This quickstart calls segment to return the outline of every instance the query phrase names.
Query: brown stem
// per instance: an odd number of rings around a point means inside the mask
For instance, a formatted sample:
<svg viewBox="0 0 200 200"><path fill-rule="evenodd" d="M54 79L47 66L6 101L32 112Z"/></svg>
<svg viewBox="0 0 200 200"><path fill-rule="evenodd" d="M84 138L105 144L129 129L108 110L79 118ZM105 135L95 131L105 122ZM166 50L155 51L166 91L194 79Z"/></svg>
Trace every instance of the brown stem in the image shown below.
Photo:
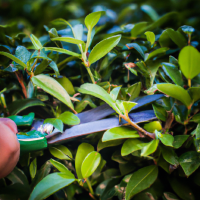
<svg viewBox="0 0 200 200"><path fill-rule="evenodd" d="M167 129L170 129L173 121L174 121L174 114L170 111L169 110L167 119L165 125L165 126L163 130L163 133L165 133Z"/></svg>
<svg viewBox="0 0 200 200"><path fill-rule="evenodd" d="M26 99L27 97L27 93L26 88L23 81L23 76L19 74L21 73L17 71L16 70L15 74L22 88L22 91Z"/></svg>
<svg viewBox="0 0 200 200"><path fill-rule="evenodd" d="M146 131L142 128L132 121L131 122L130 118L124 115L120 114L120 117L124 119L125 120L138 131L143 134L153 139L155 139L155 134L154 133L150 133Z"/></svg>

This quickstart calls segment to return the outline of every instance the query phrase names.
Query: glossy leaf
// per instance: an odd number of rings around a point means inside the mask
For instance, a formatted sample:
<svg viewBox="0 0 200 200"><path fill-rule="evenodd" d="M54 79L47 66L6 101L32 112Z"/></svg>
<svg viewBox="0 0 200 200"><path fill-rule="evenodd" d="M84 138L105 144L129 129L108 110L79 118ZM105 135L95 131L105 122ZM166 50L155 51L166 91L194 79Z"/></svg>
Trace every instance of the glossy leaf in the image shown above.
<svg viewBox="0 0 200 200"><path fill-rule="evenodd" d="M166 31L169 36L175 44L178 44L176 45L180 48L182 48L187 45L187 41L183 35L178 31L174 31L172 28L168 28L167 30L166 28Z"/></svg>
<svg viewBox="0 0 200 200"><path fill-rule="evenodd" d="M169 163L172 165L174 165L176 168L179 164L178 157L175 152L173 148L169 147L166 147L162 146L162 150L161 148L162 152L163 158Z"/></svg>
<svg viewBox="0 0 200 200"><path fill-rule="evenodd" d="M61 48L53 47L45 47L45 51L53 51L65 54L73 56L80 58L81 58L81 54L78 54L74 52Z"/></svg>
<svg viewBox="0 0 200 200"><path fill-rule="evenodd" d="M144 190L152 185L156 179L158 175L158 170L157 166L153 165L139 169L138 171L134 172L129 181L127 185L125 199L127 200L131 199L134 195Z"/></svg>
<svg viewBox="0 0 200 200"><path fill-rule="evenodd" d="M31 40L36 50L39 50L43 48L42 44L41 43L37 37L35 35L31 34L30 37Z"/></svg>
<svg viewBox="0 0 200 200"><path fill-rule="evenodd" d="M187 139L188 139L189 135L176 135L175 137L174 135L173 147L177 149L181 147Z"/></svg>
<svg viewBox="0 0 200 200"><path fill-rule="evenodd" d="M9 53L0 51L0 55L3 55L7 57L16 62L16 63L20 65L24 68L26 68L26 64L16 57Z"/></svg>
<svg viewBox="0 0 200 200"><path fill-rule="evenodd" d="M141 151L141 156L147 156L155 152L158 146L159 140L157 139L155 139L153 140L146 145Z"/></svg>
<svg viewBox="0 0 200 200"><path fill-rule="evenodd" d="M137 106L137 103L129 101L124 101L123 104L123 106L126 112L127 110L128 114L136 104Z"/></svg>
<svg viewBox="0 0 200 200"><path fill-rule="evenodd" d="M192 100L186 90L185 90L181 87L177 85L174 85L169 83L166 83L162 84L158 84L156 85L159 91L160 91L180 101L188 107L191 105L192 101Z"/></svg>
<svg viewBox="0 0 200 200"><path fill-rule="evenodd" d="M122 147L121 151L121 155L124 156L125 156L135 151L140 150L148 144L146 143L145 143L137 139L129 139L125 141Z"/></svg>
<svg viewBox="0 0 200 200"><path fill-rule="evenodd" d="M155 34L152 32L148 31L146 32L145 33L145 34L147 38L147 39L151 44L152 46L154 44L155 40Z"/></svg>
<svg viewBox="0 0 200 200"><path fill-rule="evenodd" d="M131 49L135 49L142 57L143 59L145 56L143 49L140 47L141 46L136 43L129 43L125 45L127 46Z"/></svg>
<svg viewBox="0 0 200 200"><path fill-rule="evenodd" d="M61 163L52 159L50 159L51 164L57 169L61 172L73 177L73 174L69 171L67 167L66 167Z"/></svg>
<svg viewBox="0 0 200 200"><path fill-rule="evenodd" d="M139 83L136 83L129 87L126 92L128 92L126 93L130 96L129 101L131 101L138 97L140 93L141 87L141 82L137 82Z"/></svg>
<svg viewBox="0 0 200 200"><path fill-rule="evenodd" d="M165 109L163 107L159 106L153 104L152 107L153 105L153 109L155 114L157 118L163 121L166 121L167 117L167 113Z"/></svg>
<svg viewBox="0 0 200 200"><path fill-rule="evenodd" d="M82 177L85 178L87 178L92 175L95 170L96 170L100 163L101 159L101 155L97 152L93 151L94 152L89 153L85 158L82 163L81 168Z"/></svg>
<svg viewBox="0 0 200 200"><path fill-rule="evenodd" d="M84 160L88 154L94 151L94 147L92 145L85 143L83 143L79 145L76 155L75 160L75 166L77 175L79 179L83 178L82 173L81 167Z"/></svg>
<svg viewBox="0 0 200 200"><path fill-rule="evenodd" d="M78 90L80 92L84 94L88 94L96 97L101 99L111 106L116 112L120 113L119 109L116 107L115 102L109 94L101 87L95 84L86 83L82 85L81 86Z"/></svg>
<svg viewBox="0 0 200 200"><path fill-rule="evenodd" d="M117 128L112 128L106 131L103 136L102 139L103 143L104 142L112 140L120 139L129 138L138 138L140 137L138 133L134 130L130 128L126 127L115 127Z"/></svg>
<svg viewBox="0 0 200 200"><path fill-rule="evenodd" d="M80 123L80 119L75 115L72 113L68 111L65 112L60 115L59 115L58 119L60 119L64 124L71 125L76 125Z"/></svg>
<svg viewBox="0 0 200 200"><path fill-rule="evenodd" d="M119 92L121 88L122 87L116 87L115 89L114 87L110 93L110 95L114 101L117 99Z"/></svg>
<svg viewBox="0 0 200 200"><path fill-rule="evenodd" d="M131 32L131 37L135 38L146 30L144 29L146 28L148 23L146 22L138 22L140 23L136 23L132 29Z"/></svg>
<svg viewBox="0 0 200 200"><path fill-rule="evenodd" d="M72 176L70 176L64 173L60 173L61 172L57 173L53 173L47 176L38 183L32 192L29 198L29 200L37 200L35 199L41 200L46 198L54 193L59 190L67 186L75 181L74 177Z"/></svg>
<svg viewBox="0 0 200 200"><path fill-rule="evenodd" d="M17 100L8 105L8 110L10 111L10 115L15 115L22 111L23 110L24 110L30 107L35 106L45 106L45 104L41 101L37 99L20 99L22 100Z"/></svg>
<svg viewBox="0 0 200 200"><path fill-rule="evenodd" d="M49 150L50 152L54 157L65 160L71 160L72 156L72 155L69 149L66 147L62 145L56 145L58 146L50 147Z"/></svg>
<svg viewBox="0 0 200 200"><path fill-rule="evenodd" d="M100 59L113 49L119 42L121 38L121 35L115 35L117 36L113 36L105 39L101 41L95 46L94 47L91 52L88 59L90 65Z"/></svg>
<svg viewBox="0 0 200 200"><path fill-rule="evenodd" d="M194 103L195 102L197 101L200 100L200 87L190 87L188 90L188 92L190 95Z"/></svg>
<svg viewBox="0 0 200 200"><path fill-rule="evenodd" d="M163 69L169 78L177 85L179 85L183 87L183 81L182 76L180 72L176 66L174 64L168 63L163 62L162 65L163 65Z"/></svg>
<svg viewBox="0 0 200 200"><path fill-rule="evenodd" d="M61 132L63 132L63 124L62 120L54 118L48 118L44 120L44 125L46 123L50 123L51 124Z"/></svg>
<svg viewBox="0 0 200 200"><path fill-rule="evenodd" d="M173 147L173 145L174 137L172 135L168 134L164 133L166 134L163 134L157 131L155 131L157 137L165 146L169 146Z"/></svg>
<svg viewBox="0 0 200 200"><path fill-rule="evenodd" d="M113 140L105 142L101 142L103 141L100 139L97 146L97 151L99 151L105 148L110 147L117 146L123 143L125 141L123 140Z"/></svg>
<svg viewBox="0 0 200 200"><path fill-rule="evenodd" d="M148 54L145 54L145 61L149 60L155 57L157 57L161 55L164 55L168 49L169 48L164 47L162 48L160 48L155 50Z"/></svg>
<svg viewBox="0 0 200 200"><path fill-rule="evenodd" d="M200 62L200 54L197 49L192 46L186 46L180 51L178 59L179 64L182 72L187 79L192 79L197 75L200 73L200 68L198 67Z"/></svg>
<svg viewBox="0 0 200 200"><path fill-rule="evenodd" d="M199 153L198 153L194 151L189 151L183 154L179 157L179 162L184 171L186 175L186 176L190 176L195 170L199 168L200 164L200 158Z"/></svg>
<svg viewBox="0 0 200 200"><path fill-rule="evenodd" d="M154 121L149 123L148 123L144 125L144 129L149 132L154 133L156 129L158 131L162 130L162 126L160 122L158 121Z"/></svg>
<svg viewBox="0 0 200 200"><path fill-rule="evenodd" d="M88 29L92 29L98 22L102 14L103 16L104 12L105 11L97 11L99 12L94 12L89 14L89 15L86 16L85 20L85 24Z"/></svg>
<svg viewBox="0 0 200 200"><path fill-rule="evenodd" d="M38 75L31 78L32 82L39 87L40 87L45 91L49 93L64 103L72 109L74 109L74 107L70 99L70 97L64 88L54 79L48 76L44 75Z"/></svg>
<svg viewBox="0 0 200 200"><path fill-rule="evenodd" d="M37 171L37 159L36 158L31 162L30 166L29 171L30 169L30 173L32 180L35 176Z"/></svg>

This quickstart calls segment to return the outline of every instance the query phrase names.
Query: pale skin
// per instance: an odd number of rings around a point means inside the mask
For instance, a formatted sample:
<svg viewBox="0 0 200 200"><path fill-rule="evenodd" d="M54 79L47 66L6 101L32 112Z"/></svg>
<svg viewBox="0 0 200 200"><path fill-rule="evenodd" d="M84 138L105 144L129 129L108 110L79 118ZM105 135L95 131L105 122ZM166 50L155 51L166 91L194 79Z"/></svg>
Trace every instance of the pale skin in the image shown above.
<svg viewBox="0 0 200 200"><path fill-rule="evenodd" d="M0 118L0 178L2 178L8 175L13 170L17 163L19 159L20 151L20 145L17 139L16 133L18 133L16 124L11 120L7 118Z"/></svg>

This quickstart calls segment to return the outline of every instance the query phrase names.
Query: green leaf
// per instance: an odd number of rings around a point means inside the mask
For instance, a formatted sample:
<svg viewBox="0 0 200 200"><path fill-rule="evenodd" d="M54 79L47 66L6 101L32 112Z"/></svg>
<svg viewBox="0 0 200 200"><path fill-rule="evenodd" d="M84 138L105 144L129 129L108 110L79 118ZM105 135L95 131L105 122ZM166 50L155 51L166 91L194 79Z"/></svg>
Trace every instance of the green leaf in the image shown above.
<svg viewBox="0 0 200 200"><path fill-rule="evenodd" d="M23 132L18 132L17 137L19 139L24 139L39 138L44 137L48 134L44 133L40 132L41 131L31 130L33 131Z"/></svg>
<svg viewBox="0 0 200 200"><path fill-rule="evenodd" d="M9 58L14 61L20 65L24 68L26 68L26 64L16 57L11 54L6 52L1 52L0 50L0 55L3 55Z"/></svg>
<svg viewBox="0 0 200 200"><path fill-rule="evenodd" d="M55 62L53 60L49 65L55 72L56 77L58 77L60 74L57 66Z"/></svg>
<svg viewBox="0 0 200 200"><path fill-rule="evenodd" d="M189 135L176 135L175 137L174 135L173 147L177 149L181 147L186 140L188 139Z"/></svg>
<svg viewBox="0 0 200 200"><path fill-rule="evenodd" d="M63 113L57 118L60 119L64 124L71 125L76 125L80 123L80 119L74 114L68 111L67 111Z"/></svg>
<svg viewBox="0 0 200 200"><path fill-rule="evenodd" d="M103 136L102 141L104 142L112 140L122 139L127 138L138 138L140 137L138 133L136 133L138 132L132 129L133 128L123 127L114 127L116 128L112 128L106 131Z"/></svg>
<svg viewBox="0 0 200 200"><path fill-rule="evenodd" d="M155 40L155 34L152 32L148 31L146 32L145 33L145 34L147 38L147 39L151 44L152 46L154 44Z"/></svg>
<svg viewBox="0 0 200 200"><path fill-rule="evenodd" d="M179 157L179 162L184 171L187 176L190 176L195 170L199 168L200 164L200 157L199 153L198 153L195 151L190 151L186 152Z"/></svg>
<svg viewBox="0 0 200 200"><path fill-rule="evenodd" d="M46 123L50 123L51 124L61 132L63 132L63 124L62 120L54 118L48 118L44 120L44 125Z"/></svg>
<svg viewBox="0 0 200 200"><path fill-rule="evenodd" d="M30 166L29 171L30 169L30 173L32 180L35 176L37 171L37 158L36 158L31 162Z"/></svg>
<svg viewBox="0 0 200 200"><path fill-rule="evenodd" d="M158 131L162 130L162 127L160 122L158 121L152 121L154 122L150 122L144 125L144 129L149 132L154 133L156 129Z"/></svg>
<svg viewBox="0 0 200 200"><path fill-rule="evenodd" d="M31 33L30 38L36 50L39 50L43 48L42 44L41 43L37 37L32 34Z"/></svg>
<svg viewBox="0 0 200 200"><path fill-rule="evenodd" d="M159 16L153 7L149 5L142 5L141 8L142 11L149 15L150 18L154 21L158 20L159 18Z"/></svg>
<svg viewBox="0 0 200 200"><path fill-rule="evenodd" d="M54 51L65 54L71 55L76 57L81 58L81 54L76 53L62 48L52 47L45 47L45 51Z"/></svg>
<svg viewBox="0 0 200 200"><path fill-rule="evenodd" d="M56 79L63 87L67 91L69 95L74 95L75 93L74 87L73 86L70 80L64 76L60 78L56 78Z"/></svg>
<svg viewBox="0 0 200 200"><path fill-rule="evenodd" d="M187 79L192 79L200 73L199 62L200 64L200 55L197 49L192 46L186 46L180 51L178 59L179 64L182 72Z"/></svg>
<svg viewBox="0 0 200 200"><path fill-rule="evenodd" d="M197 101L200 100L200 87L190 87L188 90L188 92L190 95L194 103L195 102Z"/></svg>
<svg viewBox="0 0 200 200"><path fill-rule="evenodd" d="M27 115L21 116L19 116L14 115L7 117L9 118L15 122L17 126L31 126L33 122L35 115L36 114L32 112Z"/></svg>
<svg viewBox="0 0 200 200"><path fill-rule="evenodd" d="M110 93L110 95L115 102L117 98L120 90L122 88L120 87L116 87L115 89L114 87Z"/></svg>
<svg viewBox="0 0 200 200"><path fill-rule="evenodd" d="M120 113L119 109L116 107L115 102L112 98L103 88L98 85L89 83L86 83L82 85L81 86L78 90L80 93L87 94L94 96L101 99L111 106L117 113Z"/></svg>
<svg viewBox="0 0 200 200"><path fill-rule="evenodd" d="M123 140L113 140L105 142L102 142L102 139L100 139L97 146L97 150L98 152L103 149L108 147L117 146L123 143L125 141Z"/></svg>
<svg viewBox="0 0 200 200"><path fill-rule="evenodd" d="M83 47L83 49L85 49L85 45L84 41L77 39L69 37L57 37L50 39L53 41L59 41L66 42L79 45L80 43Z"/></svg>
<svg viewBox="0 0 200 200"><path fill-rule="evenodd" d="M15 51L15 56L20 60L26 64L27 64L27 63L29 60L31 56L31 52L30 52L23 46L18 46Z"/></svg>
<svg viewBox="0 0 200 200"><path fill-rule="evenodd" d="M174 64L168 63L163 62L162 65L163 65L163 69L169 78L177 85L179 85L183 87L183 81L181 73L179 70Z"/></svg>
<svg viewBox="0 0 200 200"><path fill-rule="evenodd" d="M147 26L148 22L138 22L140 23L136 23L132 29L131 32L131 37L136 38L137 38L138 35L142 34Z"/></svg>
<svg viewBox="0 0 200 200"><path fill-rule="evenodd" d="M58 173L53 173L49 175L48 175L37 184L31 194L29 198L29 200L41 200L46 198L53 194L57 191L67 186L75 181L75 179L71 176L68 175L64 173L60 173L60 172Z"/></svg>
<svg viewBox="0 0 200 200"><path fill-rule="evenodd" d="M61 172L65 173L66 174L75 178L73 174L68 170L68 168L61 163L57 161L53 160L55 159L50 159L51 164Z"/></svg>
<svg viewBox="0 0 200 200"><path fill-rule="evenodd" d="M163 200L167 199L165 200L179 200L177 196L172 193L168 192L165 192L164 195L165 199Z"/></svg>
<svg viewBox="0 0 200 200"><path fill-rule="evenodd" d="M44 75L38 75L31 78L32 82L39 87L41 87L43 90L52 95L68 106L73 110L74 110L74 107L70 99L70 97L64 88L54 79L48 76Z"/></svg>
<svg viewBox="0 0 200 200"><path fill-rule="evenodd" d="M181 87L177 85L174 85L169 83L165 83L163 84L158 84L156 85L158 90L176 99L180 101L188 107L191 106L192 100L190 97L190 96L186 90L185 90Z"/></svg>
<svg viewBox="0 0 200 200"><path fill-rule="evenodd" d="M158 170L157 166L153 165L151 165L138 170L139 171L134 172L129 181L127 185L125 199L127 200L131 199L134 195L146 189L152 185L157 178L158 174Z"/></svg>
<svg viewBox="0 0 200 200"><path fill-rule="evenodd" d="M135 151L140 150L147 145L147 144L137 139L129 139L125 141L122 147L121 151L121 155L124 156L125 156Z"/></svg>
<svg viewBox="0 0 200 200"><path fill-rule="evenodd" d="M141 151L141 156L147 156L155 152L158 146L159 142L159 140L157 139L155 139L153 140L146 145Z"/></svg>
<svg viewBox="0 0 200 200"><path fill-rule="evenodd" d="M195 115L194 115L190 121L192 122L199 123L200 123L200 113L199 113Z"/></svg>
<svg viewBox="0 0 200 200"><path fill-rule="evenodd" d="M98 152L94 151L90 153L85 157L85 158L82 163L81 168L82 177L85 178L87 178L92 175L95 170L96 170L99 165L101 160L101 156Z"/></svg>
<svg viewBox="0 0 200 200"><path fill-rule="evenodd" d="M135 49L142 57L143 59L145 56L143 49L140 47L141 46L136 43L129 43L125 45L129 47L129 49Z"/></svg>
<svg viewBox="0 0 200 200"><path fill-rule="evenodd" d="M113 49L119 42L121 38L121 35L115 35L117 36L113 36L105 39L101 41L97 44L96 45L92 50L89 56L88 60L90 65L100 59Z"/></svg>
<svg viewBox="0 0 200 200"><path fill-rule="evenodd" d="M34 106L45 106L45 104L41 101L37 99L20 99L22 100L17 100L8 105L8 110L10 111L10 115L15 115L22 111L22 110L26 110L24 109Z"/></svg>
<svg viewBox="0 0 200 200"><path fill-rule="evenodd" d="M48 32L51 39L59 37L56 29L54 28L53 28L48 31ZM55 42L58 47L61 48L62 48L62 45L60 41L59 42Z"/></svg>
<svg viewBox="0 0 200 200"><path fill-rule="evenodd" d="M85 143L83 143L79 145L76 155L75 160L75 166L77 175L79 179L82 179L83 178L81 170L81 167L84 160L88 154L94 151L94 147L92 145Z"/></svg>
<svg viewBox="0 0 200 200"><path fill-rule="evenodd" d="M138 104L137 103L129 101L123 101L123 103L122 103L125 110L126 111L129 113L134 106Z"/></svg>
<svg viewBox="0 0 200 200"><path fill-rule="evenodd" d="M166 134L163 134L157 131L155 131L155 133L157 137L165 146L169 146L173 147L173 145L174 137L172 135L168 134L164 133Z"/></svg>
<svg viewBox="0 0 200 200"><path fill-rule="evenodd" d="M58 146L50 147L49 149L50 153L57 158L65 160L71 160L73 158L71 153L69 149L66 147L62 145L56 145Z"/></svg>
<svg viewBox="0 0 200 200"><path fill-rule="evenodd" d="M157 57L161 55L165 55L167 50L170 48L164 47L157 49L148 54L145 54L145 61L149 60L155 57Z"/></svg>
<svg viewBox="0 0 200 200"><path fill-rule="evenodd" d="M176 193L182 200L193 200L197 199L195 198L193 193L191 189L189 187L188 183L186 183L182 180L184 179L180 179L177 177L170 177L169 180L169 182L172 188Z"/></svg>
<svg viewBox="0 0 200 200"><path fill-rule="evenodd" d="M136 83L130 86L126 91L126 93L130 96L129 101L131 101L138 97L140 93L141 87L141 82L137 82L139 83Z"/></svg>
<svg viewBox="0 0 200 200"><path fill-rule="evenodd" d="M98 22L100 18L105 12L103 11L97 11L99 12L94 12L89 14L89 15L86 16L85 20L85 24L88 29L89 31L89 29L91 30Z"/></svg>
<svg viewBox="0 0 200 200"><path fill-rule="evenodd" d="M157 118L163 121L166 121L167 117L167 113L165 109L163 107L153 104L152 107L153 105L153 109L155 114Z"/></svg>
<svg viewBox="0 0 200 200"><path fill-rule="evenodd" d="M162 146L161 150L162 152L163 157L166 161L172 165L174 165L176 168L179 164L178 157L175 152L173 148L169 147Z"/></svg>
<svg viewBox="0 0 200 200"><path fill-rule="evenodd" d="M187 41L183 35L178 31L174 31L172 28L168 28L167 30L166 28L166 31L168 35L175 44L180 48L182 48L187 45Z"/></svg>

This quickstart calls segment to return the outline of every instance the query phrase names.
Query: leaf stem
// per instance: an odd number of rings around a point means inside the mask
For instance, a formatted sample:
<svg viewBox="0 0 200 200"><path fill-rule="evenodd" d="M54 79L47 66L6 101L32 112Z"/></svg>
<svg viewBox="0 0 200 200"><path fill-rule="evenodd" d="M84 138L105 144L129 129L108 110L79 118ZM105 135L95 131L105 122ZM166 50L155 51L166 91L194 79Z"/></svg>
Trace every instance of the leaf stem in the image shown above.
<svg viewBox="0 0 200 200"><path fill-rule="evenodd" d="M89 189L90 192L93 196L94 192L90 182L88 178L85 179Z"/></svg>
<svg viewBox="0 0 200 200"><path fill-rule="evenodd" d="M188 86L191 87L191 79L188 79Z"/></svg>
<svg viewBox="0 0 200 200"><path fill-rule="evenodd" d="M146 131L131 120L130 119L130 118L124 115L120 114L120 117L127 121L127 122L137 130L147 136L153 139L155 139L155 134L154 133L150 133Z"/></svg>
<svg viewBox="0 0 200 200"><path fill-rule="evenodd" d="M15 72L15 74L18 80L18 81L20 84L22 88L22 91L26 99L27 98L27 91L26 91L26 88L23 81L23 76L21 76L18 71ZM19 75L20 75L20 76Z"/></svg>
<svg viewBox="0 0 200 200"><path fill-rule="evenodd" d="M90 69L91 68L86 66L86 68L90 77L93 84L95 84L95 81L92 73Z"/></svg>

